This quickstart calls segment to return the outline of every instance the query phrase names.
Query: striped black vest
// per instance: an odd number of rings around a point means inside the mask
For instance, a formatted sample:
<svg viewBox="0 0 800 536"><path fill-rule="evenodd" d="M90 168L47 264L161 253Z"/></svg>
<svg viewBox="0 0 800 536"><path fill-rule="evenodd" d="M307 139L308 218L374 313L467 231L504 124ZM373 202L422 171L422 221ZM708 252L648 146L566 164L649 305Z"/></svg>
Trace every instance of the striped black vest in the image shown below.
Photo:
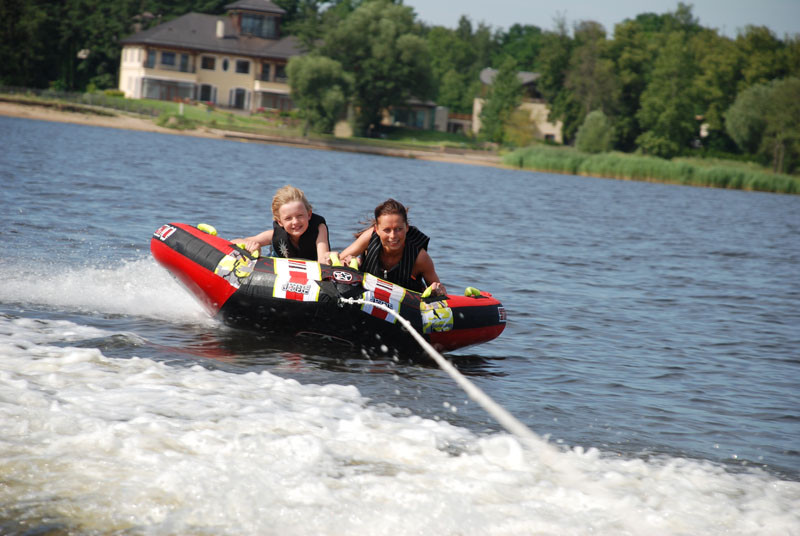
<svg viewBox="0 0 800 536"><path fill-rule="evenodd" d="M420 250L427 249L430 239L414 226L410 226L406 235L405 245L400 262L388 271L380 260L382 250L382 246L379 235L373 230L365 254L363 270L387 281L398 284L406 288L420 292L425 289L425 284L420 280L412 278L412 270Z"/></svg>

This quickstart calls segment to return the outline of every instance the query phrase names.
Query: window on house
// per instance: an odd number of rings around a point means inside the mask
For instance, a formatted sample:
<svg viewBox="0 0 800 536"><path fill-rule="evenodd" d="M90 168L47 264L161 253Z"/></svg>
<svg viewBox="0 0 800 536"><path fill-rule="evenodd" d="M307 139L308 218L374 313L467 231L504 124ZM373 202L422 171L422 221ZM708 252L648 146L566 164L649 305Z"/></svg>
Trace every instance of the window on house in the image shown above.
<svg viewBox="0 0 800 536"><path fill-rule="evenodd" d="M273 109L285 111L289 111L294 107L290 97L287 95L271 93L266 93L266 92L261 94L261 106L268 109Z"/></svg>
<svg viewBox="0 0 800 536"><path fill-rule="evenodd" d="M146 68L153 68L155 67L156 59L156 54L157 54L155 50L148 50L147 53L147 57L145 65Z"/></svg>
<svg viewBox="0 0 800 536"><path fill-rule="evenodd" d="M264 61L261 65L261 70L259 78L259 80L264 81L268 81L270 80L270 76L271 64Z"/></svg>
<svg viewBox="0 0 800 536"><path fill-rule="evenodd" d="M229 61L226 57L222 62L222 70L227 72L229 68Z"/></svg>
<svg viewBox="0 0 800 536"><path fill-rule="evenodd" d="M230 89L229 98L229 106L239 109L247 109L249 106L249 92L244 89L240 88Z"/></svg>
<svg viewBox="0 0 800 536"><path fill-rule="evenodd" d="M277 28L276 19L273 17L251 14L243 14L241 21L241 33L244 35L250 35L267 39L277 39Z"/></svg>
<svg viewBox="0 0 800 536"><path fill-rule="evenodd" d="M199 90L199 100L203 102L207 102L216 103L216 88L210 85L206 84L201 84Z"/></svg>
<svg viewBox="0 0 800 536"><path fill-rule="evenodd" d="M275 65L275 81L280 82L286 82L287 78L285 65Z"/></svg>
<svg viewBox="0 0 800 536"><path fill-rule="evenodd" d="M187 54L181 54L180 61L180 71L183 72L190 72L189 59L189 55Z"/></svg>
<svg viewBox="0 0 800 536"><path fill-rule="evenodd" d="M209 56L202 56L201 61L201 68L208 70L215 70L215 57Z"/></svg>
<svg viewBox="0 0 800 536"><path fill-rule="evenodd" d="M175 66L175 52L161 52L161 65Z"/></svg>
<svg viewBox="0 0 800 536"><path fill-rule="evenodd" d="M250 69L250 62L246 60L237 60L236 63L236 72L242 74L248 74Z"/></svg>

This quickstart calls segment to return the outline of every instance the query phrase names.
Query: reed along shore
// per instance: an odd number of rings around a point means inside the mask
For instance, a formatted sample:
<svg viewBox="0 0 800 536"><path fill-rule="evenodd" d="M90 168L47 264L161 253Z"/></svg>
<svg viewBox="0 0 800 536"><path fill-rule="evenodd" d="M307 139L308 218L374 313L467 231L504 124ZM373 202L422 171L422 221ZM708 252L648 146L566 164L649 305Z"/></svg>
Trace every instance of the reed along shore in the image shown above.
<svg viewBox="0 0 800 536"><path fill-rule="evenodd" d="M568 147L537 146L515 150L503 157L503 163L511 167L568 174L630 180L669 183L687 185L792 194L800 194L800 177L766 171L754 165L722 160L707 161L697 158L668 160L650 156L612 152L596 154L583 153Z"/></svg>

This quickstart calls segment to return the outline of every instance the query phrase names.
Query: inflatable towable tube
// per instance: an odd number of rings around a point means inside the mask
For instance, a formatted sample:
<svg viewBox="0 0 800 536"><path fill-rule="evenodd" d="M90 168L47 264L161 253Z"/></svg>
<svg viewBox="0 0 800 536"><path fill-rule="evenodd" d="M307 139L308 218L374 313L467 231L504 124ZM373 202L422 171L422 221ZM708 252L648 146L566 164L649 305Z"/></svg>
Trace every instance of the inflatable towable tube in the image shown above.
<svg viewBox="0 0 800 536"><path fill-rule="evenodd" d="M415 329L440 351L448 351L492 340L504 330L506 321L505 308L490 294L469 287L469 296L443 296L423 298L421 294L349 267L322 265L315 261L269 257L259 258L232 243L209 232L210 225L203 229L182 223L171 223L160 226L151 239L151 252L155 259L176 277L201 303L210 315L235 328L300 336L311 335L361 346L407 348L415 344L412 338L396 320L395 316L371 305L341 304L339 298L357 298L386 305L411 322Z"/></svg>

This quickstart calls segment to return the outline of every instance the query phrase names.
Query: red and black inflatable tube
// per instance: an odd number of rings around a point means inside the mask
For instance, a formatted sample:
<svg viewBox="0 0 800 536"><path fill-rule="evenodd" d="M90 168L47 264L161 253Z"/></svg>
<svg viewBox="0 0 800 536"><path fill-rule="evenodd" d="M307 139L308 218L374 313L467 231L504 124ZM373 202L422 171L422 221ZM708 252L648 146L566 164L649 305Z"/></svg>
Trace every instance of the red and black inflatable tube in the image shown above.
<svg viewBox="0 0 800 536"><path fill-rule="evenodd" d="M423 299L420 294L347 267L331 267L308 261L265 257L257 259L224 239L205 233L190 225L172 223L161 226L151 238L151 250L154 258L176 276L205 307L209 313L231 327L290 335L309 335L371 347L415 348L416 344L400 325L393 322L393 316L370 306L343 304L339 298L360 298L388 305L405 318L439 350L448 351L494 339L503 331L506 321L503 306L487 292L477 296L452 296Z"/></svg>

